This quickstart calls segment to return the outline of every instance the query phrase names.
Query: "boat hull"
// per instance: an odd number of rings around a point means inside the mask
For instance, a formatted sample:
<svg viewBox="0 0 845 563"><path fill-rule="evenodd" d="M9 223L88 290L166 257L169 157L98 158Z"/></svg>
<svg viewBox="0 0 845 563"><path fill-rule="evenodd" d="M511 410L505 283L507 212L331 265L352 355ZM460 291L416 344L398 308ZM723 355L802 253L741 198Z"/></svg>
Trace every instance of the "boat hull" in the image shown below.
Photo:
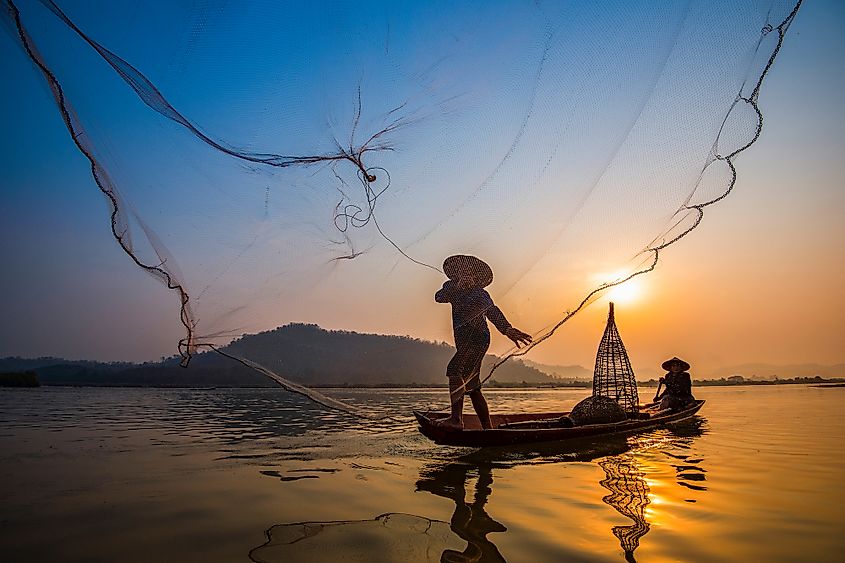
<svg viewBox="0 0 845 563"><path fill-rule="evenodd" d="M513 427L521 423L529 427L533 421L541 425L570 413L564 412L509 414L491 414L492 429L482 430L476 415L464 415L464 430L449 429L433 422L448 417L447 413L413 411L421 433L436 443L443 445L475 447L490 447L549 442L558 442L603 436L629 434L681 421L696 414L704 404L705 400L697 400L688 407L680 411L661 414L647 418L634 418L619 423L586 425L573 427L523 428Z"/></svg>

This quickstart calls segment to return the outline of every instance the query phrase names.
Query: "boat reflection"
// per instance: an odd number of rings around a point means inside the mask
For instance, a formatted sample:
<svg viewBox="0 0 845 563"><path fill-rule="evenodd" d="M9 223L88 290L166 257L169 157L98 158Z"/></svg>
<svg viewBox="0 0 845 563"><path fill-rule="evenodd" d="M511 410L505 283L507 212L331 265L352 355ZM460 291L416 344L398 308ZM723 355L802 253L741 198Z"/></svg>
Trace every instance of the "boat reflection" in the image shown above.
<svg viewBox="0 0 845 563"><path fill-rule="evenodd" d="M655 458L668 458L670 466L675 467L677 484L693 490L704 491L705 470L701 467L702 459L694 456L691 449L694 439L705 432L704 420L698 416L684 423L632 438L617 437L600 442L584 443L562 450L556 445L536 445L528 449L481 450L452 461L429 464L421 469L415 490L431 493L454 502L455 508L450 523L451 530L468 544L462 552L449 549L442 551L441 562L505 562L504 557L488 535L495 532L505 532L508 528L485 511L493 486L493 473L525 464L538 464L597 460L606 477L598 483L609 492L601 500L632 521L632 525L614 526L610 530L619 541L627 561L635 562L635 551L650 528L646 509L651 502L651 493L646 477ZM468 488L472 491L471 500L467 500ZM692 503L696 499L684 499Z"/></svg>
<svg viewBox="0 0 845 563"><path fill-rule="evenodd" d="M649 519L657 515L648 507L659 500L649 486L660 472L667 473L667 466L674 468L675 482L684 487L686 496L707 490L702 460L693 450L694 439L705 432L704 419L696 417L681 424L630 437L619 436L567 444L537 444L522 448L483 449L467 454L431 462L420 468L415 490L447 499L455 505L449 523L411 514L387 513L368 520L301 522L274 525L265 532L266 541L248 553L254 562L361 560L501 563L507 561L490 535L507 532L508 526L487 513L493 491L494 475L522 466L557 464L574 461L585 462L596 460L605 475L598 484L609 492L601 500L633 523L611 526L611 532L618 540L627 561L635 562L635 552L650 528ZM554 510L566 511L566 505L562 504ZM499 515L502 520L513 515Z"/></svg>

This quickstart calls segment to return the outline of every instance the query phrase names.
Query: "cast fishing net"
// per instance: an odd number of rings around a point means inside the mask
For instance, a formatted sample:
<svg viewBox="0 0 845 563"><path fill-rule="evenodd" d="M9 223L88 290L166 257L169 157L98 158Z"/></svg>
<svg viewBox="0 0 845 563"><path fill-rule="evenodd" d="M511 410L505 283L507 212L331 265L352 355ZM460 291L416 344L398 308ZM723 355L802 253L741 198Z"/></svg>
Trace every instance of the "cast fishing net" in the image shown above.
<svg viewBox="0 0 845 563"><path fill-rule="evenodd" d="M112 234L131 260L169 288L184 333L177 347L185 365L198 350L225 345L235 338L298 320L335 324L354 317L358 330L435 335L448 316L430 300L444 278L438 267L447 255L481 255L496 272L490 292L513 324L533 333L538 344L608 286L653 269L661 250L680 240L701 222L705 208L721 200L736 185L735 157L758 138L763 118L757 104L761 84L799 7L794 1L632 2L355 2L145 3L6 0L3 25L48 84L72 141L90 163L94 181L108 199Z"/></svg>

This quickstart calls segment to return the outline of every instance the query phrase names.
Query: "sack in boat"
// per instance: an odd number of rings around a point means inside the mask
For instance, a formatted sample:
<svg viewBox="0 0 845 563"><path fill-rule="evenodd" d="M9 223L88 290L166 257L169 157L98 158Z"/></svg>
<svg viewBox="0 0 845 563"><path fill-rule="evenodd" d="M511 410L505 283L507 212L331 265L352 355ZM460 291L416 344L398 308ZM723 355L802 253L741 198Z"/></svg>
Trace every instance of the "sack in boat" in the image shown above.
<svg viewBox="0 0 845 563"><path fill-rule="evenodd" d="M620 405L614 400L610 398L602 396L592 396L583 400L576 405L570 413L570 417L576 425L613 423L623 421L627 418L626 414Z"/></svg>

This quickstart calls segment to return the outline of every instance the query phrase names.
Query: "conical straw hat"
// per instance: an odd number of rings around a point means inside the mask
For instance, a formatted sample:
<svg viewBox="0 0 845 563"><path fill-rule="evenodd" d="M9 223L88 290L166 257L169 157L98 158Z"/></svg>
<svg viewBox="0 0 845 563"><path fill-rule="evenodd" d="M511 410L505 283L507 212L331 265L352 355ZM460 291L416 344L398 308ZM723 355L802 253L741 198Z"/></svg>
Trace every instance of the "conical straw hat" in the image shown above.
<svg viewBox="0 0 845 563"><path fill-rule="evenodd" d="M674 356L672 359L666 361L662 364L662 368L667 371L669 371L672 364L676 363L680 363L682 367L682 371L686 371L690 369L690 364Z"/></svg>
<svg viewBox="0 0 845 563"><path fill-rule="evenodd" d="M471 274L477 287L485 287L491 284L493 280L493 272L489 265L477 257L469 255L454 255L449 257L444 261L443 266L444 272L450 280L456 281L468 273Z"/></svg>

